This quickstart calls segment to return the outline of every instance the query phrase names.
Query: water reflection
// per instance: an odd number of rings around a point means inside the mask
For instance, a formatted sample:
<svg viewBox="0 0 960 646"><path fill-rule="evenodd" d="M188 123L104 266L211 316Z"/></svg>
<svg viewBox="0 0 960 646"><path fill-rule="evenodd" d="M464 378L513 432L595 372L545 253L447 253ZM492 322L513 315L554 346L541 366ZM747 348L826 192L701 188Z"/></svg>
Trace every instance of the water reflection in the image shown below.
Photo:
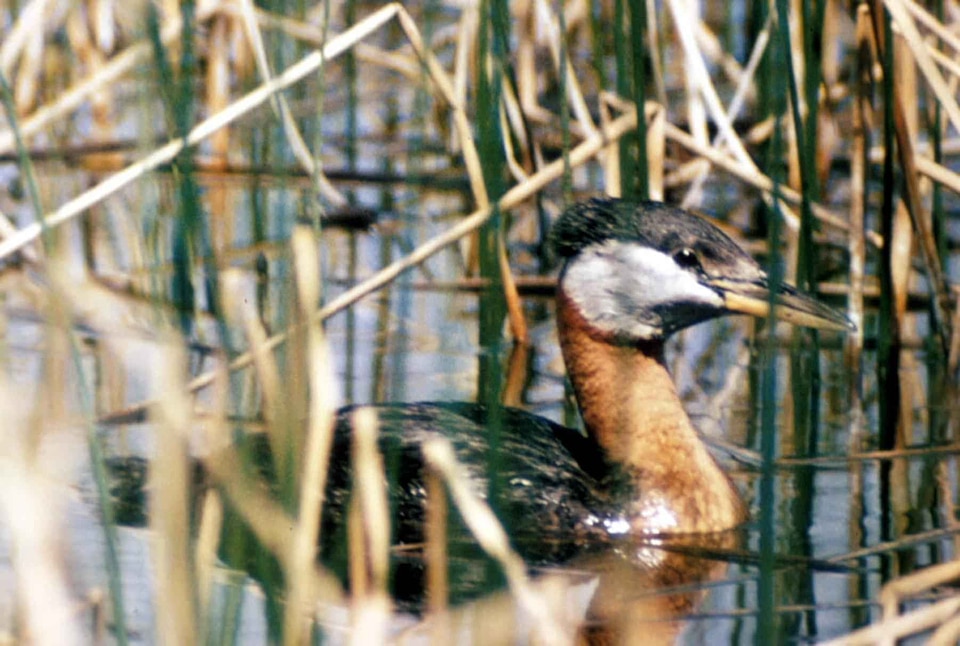
<svg viewBox="0 0 960 646"><path fill-rule="evenodd" d="M590 602L584 622L578 632L578 642L586 644L674 644L691 616L699 607L710 589L704 584L723 580L730 564L711 556L711 552L729 550L737 545L741 536L739 532L731 531L712 534L627 540L611 546L605 553L583 559L582 566L599 574L597 588Z"/></svg>
<svg viewBox="0 0 960 646"><path fill-rule="evenodd" d="M538 565L533 571L535 580L561 582L563 588L582 592L568 614L555 609L555 615L569 621L579 644L631 643L662 644L674 643L709 592L709 584L723 580L729 568L729 556L745 543L743 531L677 536L661 535L631 536L609 531L599 532L586 539L581 535L542 536L537 542L534 530L512 545L523 556ZM450 530L448 573L451 597L460 615L495 606L504 582L490 573L497 568L463 527L453 520ZM391 560L391 591L397 611L414 616L424 616L427 573L422 534L395 540ZM148 520L147 463L138 457L110 459L112 490L121 524L144 525ZM241 555L236 549L220 554L227 565L244 570L262 584L264 551L249 542ZM345 512L346 500L329 494L324 530L328 537L346 531L345 517L330 518L330 510ZM321 554L322 562L335 571L349 588L346 554L335 549ZM194 495L198 501L209 484L197 466ZM394 531L403 532L404 519L393 518ZM333 481L338 479L342 465L333 465ZM345 540L327 541L327 545L346 547ZM472 625L469 632L482 636L482 626ZM515 600L504 597L507 603L505 617ZM266 455L267 446L258 444L260 456ZM583 596L584 583L593 592ZM418 533L423 521L417 521Z"/></svg>

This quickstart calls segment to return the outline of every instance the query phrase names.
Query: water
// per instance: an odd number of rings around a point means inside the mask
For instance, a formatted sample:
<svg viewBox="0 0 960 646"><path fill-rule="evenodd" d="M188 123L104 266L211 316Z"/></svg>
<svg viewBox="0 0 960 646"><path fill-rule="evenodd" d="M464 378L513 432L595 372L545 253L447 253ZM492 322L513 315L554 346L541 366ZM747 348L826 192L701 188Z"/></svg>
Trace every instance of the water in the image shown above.
<svg viewBox="0 0 960 646"><path fill-rule="evenodd" d="M469 401L476 396L477 369L475 295L454 291L419 290L408 284L360 302L349 319L344 313L333 318L326 327L335 362L339 391L353 393L352 402L369 403L378 391L397 401ZM710 434L719 426L733 442L743 441L742 414L730 408L746 401L746 378L726 398L720 421L699 412L727 385L723 378L729 370L746 368L727 365L747 341L730 322L702 325L673 346L671 361L685 391L691 391L689 408ZM855 524L863 527L862 545L873 545L879 541L876 501L876 468L866 468L863 497L869 503L862 516L854 517L850 506L852 477L845 469L824 469L815 471L811 503L813 518L803 556L826 560L859 547L849 532ZM753 633L754 565L734 563L712 588L682 635L688 643L734 643ZM531 409L558 422L563 418L563 382L549 299L530 299L527 310L540 316L532 320L533 345L525 397ZM79 591L104 590L103 541L89 492L93 489L82 464L61 480L63 488L80 476L86 496L71 504L66 524L72 576ZM796 605L809 609L790 616L815 617L817 637L838 636L853 627L852 610L845 608L853 600L848 589L856 577L856 573L810 572L801 566L799 580L808 576L812 589L806 598L795 598L789 589L785 594ZM121 530L121 557L131 632L150 642L153 614L150 600L153 588L150 560L150 542L145 530ZM157 355L149 342L138 340L123 364L132 401L149 392L152 369L148 357ZM790 526L788 510L796 495L789 470L778 479L779 505L787 517L779 542L781 554L791 554L791 547L803 542L804 528ZM114 431L106 432L115 451L152 452L152 425L129 427L118 444ZM41 356L35 347L20 347L15 354L17 366L35 363ZM743 467L731 462L736 479L750 498L753 476ZM263 629L255 611L244 613L242 634L256 634ZM375 248L382 242L376 234L356 234L358 249ZM35 324L17 322L25 344L37 343L43 337L28 333ZM864 598L876 598L880 578L868 575ZM846 441L832 438L824 444L832 455ZM324 244L352 244L348 237L334 234ZM328 276L352 279L337 273L343 268L329 267ZM440 277L443 263L434 263L430 270ZM343 249L328 250L327 257L342 255ZM696 370L715 378L699 380ZM359 263L359 274L374 270ZM257 608L256 593L246 608ZM381 297L389 300L389 308L381 308ZM712 358L703 359L706 349L712 350ZM876 558L868 567L876 569ZM747 543L756 548L755 538Z"/></svg>
<svg viewBox="0 0 960 646"><path fill-rule="evenodd" d="M155 397L163 388L156 367L166 354L151 298L130 298L125 289L131 285L152 294L169 286L171 222L177 211L176 174L164 168L80 216L86 227L63 226L66 293L55 293L47 271L6 266L2 275L5 312L3 350L9 383L1 388L20 422L5 422L2 460L20 465L22 440L40 435L45 463L39 481L25 480L5 490L16 499L20 487L50 488L62 587L75 606L75 626L87 638L106 593L104 538L95 504L85 442L88 419ZM946 562L956 557L956 511L946 493L959 490L956 455L910 456L908 466L891 473L889 493L878 461L833 461L804 471L789 465L776 471L777 591L785 639L796 642L836 637L879 618L878 595L883 582L916 566ZM289 93L307 130L322 133L325 166L353 202L381 216L371 231L325 230L317 243L325 302L448 227L473 208L459 154L433 102L414 82L369 63L379 54L358 49L362 71L352 106L343 61L331 62L323 77L327 95L314 79ZM756 344L749 323L727 320L700 325L671 344L669 361L695 424L715 444L730 443L736 450L716 449L750 504L752 522L742 549L723 546L724 555L694 554L709 572L680 592L631 576L625 584L646 613L665 599L687 598L679 616L636 619L639 635L678 630L682 643L748 643L757 630L759 417L756 407ZM439 401L475 401L479 388L478 299L474 291L448 288L465 277L467 243L443 251L325 324L340 403ZM288 321L292 290L288 239L297 218L309 220L315 194L290 156L288 143L267 107L237 123L229 157L242 173L218 174L213 163L198 175L206 215L224 265L239 268L249 302L257 300L256 263L262 253L268 278L261 286L266 322L276 332ZM112 130L84 109L65 139L54 128L30 144L53 152L53 159L35 162L44 206L49 211L103 178L105 173L56 155L97 135L119 146L123 165L150 152L154 136L166 141L162 107L155 100L153 69L119 83ZM549 296L529 296L523 301L532 336L527 360L519 362L520 401L525 408L559 422L571 422ZM129 635L136 642L153 643L156 634L156 537L147 530L121 528L119 548ZM826 335L821 360L821 420L812 456L843 456L851 447L849 398L839 337ZM265 641L262 594L251 581L221 565L213 578L226 615L233 602L240 609L238 636L244 643ZM9 503L0 530L0 628L15 635L17 595L25 590L9 515L21 508ZM927 443L927 416L943 403L924 399L932 390L925 370L926 348L918 343L907 348L904 387L914 389L909 444ZM514 210L509 246L513 269L524 276L538 273L539 213L529 204ZM739 225L753 222L756 192L722 175L710 181L705 210L724 214ZM779 455L792 457L805 451L794 443L789 406L789 330L784 328L777 367ZM152 455L158 427L142 422L99 429L110 454ZM21 226L35 217L12 157L0 160L0 209ZM76 336L84 370L82 377L71 371L71 355L44 321L59 313L45 304L49 296L78 314ZM864 355L865 451L874 448L878 417L874 354ZM570 621L583 617L600 584L589 576L563 594ZM254 381L238 377L232 384L231 412L252 417L259 409ZM596 162L572 177L578 197L603 192L603 170ZM557 182L539 194L542 211L554 217L564 201ZM503 624L523 635L533 621L508 602ZM324 621L343 639L350 615L342 607L325 610ZM204 318L194 341L220 346L216 322ZM90 284L90 273L133 278L119 290ZM189 358L192 375L215 365L197 349ZM190 429L192 451L203 452L205 421ZM463 611L465 625L490 619L480 606ZM656 545L642 545L644 559L672 559ZM557 132L533 121L529 133L547 141ZM347 114L358 114L359 141L349 141ZM382 47L396 46L395 34L384 30L373 39ZM456 57L449 39L439 55L450 67ZM919 313L913 338L925 336L925 314ZM838 190L833 209L846 210L846 190ZM452 38L454 22L443 23L438 39ZM214 396L207 391L199 401L206 410L213 408ZM414 619L403 616L393 630L409 629ZM853 561L842 556L871 548L871 553ZM684 111L679 101L669 109L672 120ZM95 406L81 394L82 385L95 394ZM242 347L244 334L234 329L231 341ZM876 337L872 311L866 333ZM206 143L200 161L212 161ZM734 25L747 13L738 5ZM356 145L355 165L346 151ZM849 177L830 178L845 187ZM205 275L195 267L196 285Z"/></svg>
<svg viewBox="0 0 960 646"><path fill-rule="evenodd" d="M416 270L389 289L361 301L350 312L336 315L326 325L342 403L368 403L376 401L470 401L476 397L478 373L476 295L464 291L417 289L426 280ZM879 616L875 603L883 578L880 573L891 553L842 564L852 568L846 572L821 571L815 561L827 561L857 549L881 543L878 473L875 463L865 463L858 497L851 488L858 483L844 462L814 469L809 491L801 491L796 468L780 470L777 477L778 555L809 562L784 565L780 598L784 620L799 635L815 635L819 639L838 636ZM756 452L748 431L748 365L743 364L750 342L740 321L721 321L698 326L671 345L670 360L693 418L708 438L717 437ZM757 567L750 556L734 557L709 586L705 599L685 615L682 643L739 643L750 638L756 626L755 605ZM82 496L70 503L64 523L70 578L76 595L105 590L102 534L90 493L93 489L82 460L58 479L57 486L66 493L79 478ZM549 297L530 297L525 308L531 315L532 342L522 398L527 408L561 423L564 417L563 377ZM151 541L145 529L120 531L121 564L131 637L152 642L154 576L151 564ZM330 299L336 296L343 282L351 283L376 270L379 250L396 242L378 233L330 233L321 240ZM134 339L113 345L129 349L120 359L127 400L134 403L154 390L151 359L164 351L150 340L128 331ZM828 389L823 396L825 416L819 453L842 456L847 445L844 411L828 390L837 386L834 366L841 354L833 349L822 354ZM32 321L13 316L9 344L14 374L35 374L43 355L43 331ZM130 426L120 438L112 428L105 431L112 451L151 454L153 425ZM740 463L718 450L751 504L751 517L757 519L756 464ZM263 633L258 592L247 586L239 634L256 642ZM460 269L451 254L441 254L428 268L434 281L456 281ZM921 563L946 559L952 554L949 537L933 541L940 551L935 555L924 548L907 550ZM797 507L804 495L808 498L810 525ZM748 551L758 549L756 530L749 530ZM788 378L785 349L780 377L784 388ZM100 359L86 351L85 363L92 368ZM446 225L427 221L425 235ZM910 474L915 484L921 477L919 461ZM345 266L352 249L356 250L354 268ZM928 519L913 531L932 530ZM76 427L71 436L76 443L84 431ZM786 443L781 452L791 455L795 450ZM6 560L7 579L12 575L10 560Z"/></svg>

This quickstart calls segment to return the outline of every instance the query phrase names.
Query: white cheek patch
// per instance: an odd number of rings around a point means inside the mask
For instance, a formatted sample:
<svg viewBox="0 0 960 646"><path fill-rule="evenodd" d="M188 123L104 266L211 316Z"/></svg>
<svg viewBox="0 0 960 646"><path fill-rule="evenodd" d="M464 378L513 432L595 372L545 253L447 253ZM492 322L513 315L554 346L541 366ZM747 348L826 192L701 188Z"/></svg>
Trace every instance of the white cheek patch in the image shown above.
<svg viewBox="0 0 960 646"><path fill-rule="evenodd" d="M662 336L664 332L660 310L671 305L722 307L722 300L716 292L702 285L691 272L682 268L668 255L650 248L626 242L610 241L586 249L568 264L563 279L563 289L578 307L585 319L600 330L640 339L647 339Z"/></svg>

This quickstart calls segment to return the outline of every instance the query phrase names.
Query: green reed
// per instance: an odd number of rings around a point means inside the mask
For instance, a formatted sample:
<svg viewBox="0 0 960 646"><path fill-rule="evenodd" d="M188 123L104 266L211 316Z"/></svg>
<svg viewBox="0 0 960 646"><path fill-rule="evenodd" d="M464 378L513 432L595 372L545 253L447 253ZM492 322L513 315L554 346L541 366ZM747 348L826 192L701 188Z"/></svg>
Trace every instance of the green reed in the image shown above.
<svg viewBox="0 0 960 646"><path fill-rule="evenodd" d="M885 245L880 252L879 272L880 284L880 299L878 317L877 375L879 396L878 444L881 449L895 449L901 412L900 371L900 328L895 308L894 294L893 257L890 245ZM882 201L880 213L880 232L885 240L893 240L897 184L895 152L896 148L893 106L895 87L895 70L893 48L893 34L889 15L885 11L882 16L874 16L875 30L881 31L886 45L880 54L884 72L881 87L883 105L882 138L884 149L882 172ZM891 524L891 462L881 464L880 491L880 503L882 507L881 533L884 540L891 540L896 533ZM890 562L884 557L885 573L890 574Z"/></svg>
<svg viewBox="0 0 960 646"><path fill-rule="evenodd" d="M792 41L788 25L788 3L784 0L777 0L779 44L786 49L784 60L788 72L790 108L796 140L802 201L801 206L796 278L798 287L811 293L816 293L819 262L814 236L819 228L811 206L820 199L820 190L815 163L820 142L818 124L823 61L821 48L826 2L803 2L798 19L803 27L798 43ZM794 448L797 455L814 455L818 453L820 420L819 407L821 393L819 332L797 326L793 331L793 342L791 350L791 391L793 403ZM813 526L814 502L814 469L801 467L795 475L797 495L790 505L790 553L811 556L810 532ZM784 602L806 604L813 602L813 575L808 571L795 586L784 586ZM798 78L791 53L800 50L804 64L803 79ZM807 634L817 634L814 614L808 614ZM806 105L805 117L801 105ZM789 632L799 631L799 626Z"/></svg>
<svg viewBox="0 0 960 646"><path fill-rule="evenodd" d="M478 247L480 276L488 280L488 286L480 293L479 306L480 368L478 372L478 401L487 406L490 413L487 422L489 461L488 500L495 501L502 486L498 457L502 424L500 398L504 380L502 367L503 349L502 331L506 313L502 277L498 256L504 233L504 215L495 207L493 216L478 232L479 243ZM504 134L501 129L500 114L504 83L508 82L509 65L508 60L510 29L509 7L505 0L485 0L481 4L481 16L478 37L478 60L491 62L489 74L482 66L477 73L476 135L484 182L490 201L496 201L506 190L506 161L504 157ZM499 568L491 563L486 571L486 580L492 587L502 585L504 580Z"/></svg>
<svg viewBox="0 0 960 646"><path fill-rule="evenodd" d="M646 3L642 0L615 0L614 10L619 19L614 30L614 51L616 75L616 91L623 98L634 103L638 116L638 127L633 136L623 138L619 141L621 194L624 198L647 199L649 195L647 157L645 112L646 90ZM625 30L629 25L629 33Z"/></svg>
<svg viewBox="0 0 960 646"><path fill-rule="evenodd" d="M778 543L777 493L774 466L778 451L778 382L775 301L773 296L784 279L784 269L778 253L783 240L781 229L782 215L775 190L771 205L765 212L770 253L768 270L771 311L765 326L766 335L762 342L759 359L760 371L760 451L762 459L759 486L759 575L757 591L757 623L755 643L776 643L780 637L780 625L778 613L778 589L775 566L775 559ZM778 46L772 45L768 53L763 84L770 88L766 107L775 120L772 140L767 151L768 171L778 186L783 182L782 160L785 147L782 136L782 122L787 110L786 98L790 90L789 84L780 71L790 54L788 43L781 38Z"/></svg>

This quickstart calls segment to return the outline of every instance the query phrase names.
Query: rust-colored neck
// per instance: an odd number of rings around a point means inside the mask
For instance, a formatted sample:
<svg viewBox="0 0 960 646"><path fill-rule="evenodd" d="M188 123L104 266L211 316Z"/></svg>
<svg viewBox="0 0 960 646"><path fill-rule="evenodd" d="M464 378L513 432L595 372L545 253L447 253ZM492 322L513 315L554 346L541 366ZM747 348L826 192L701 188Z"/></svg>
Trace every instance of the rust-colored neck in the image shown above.
<svg viewBox="0 0 960 646"><path fill-rule="evenodd" d="M588 433L605 450L609 459L621 465L633 476L640 498L636 501L634 531L708 532L729 529L744 519L743 503L728 477L719 467L693 429L663 359L663 342L658 340L626 345L590 326L561 288L556 299L559 337L568 374L573 385Z"/></svg>

